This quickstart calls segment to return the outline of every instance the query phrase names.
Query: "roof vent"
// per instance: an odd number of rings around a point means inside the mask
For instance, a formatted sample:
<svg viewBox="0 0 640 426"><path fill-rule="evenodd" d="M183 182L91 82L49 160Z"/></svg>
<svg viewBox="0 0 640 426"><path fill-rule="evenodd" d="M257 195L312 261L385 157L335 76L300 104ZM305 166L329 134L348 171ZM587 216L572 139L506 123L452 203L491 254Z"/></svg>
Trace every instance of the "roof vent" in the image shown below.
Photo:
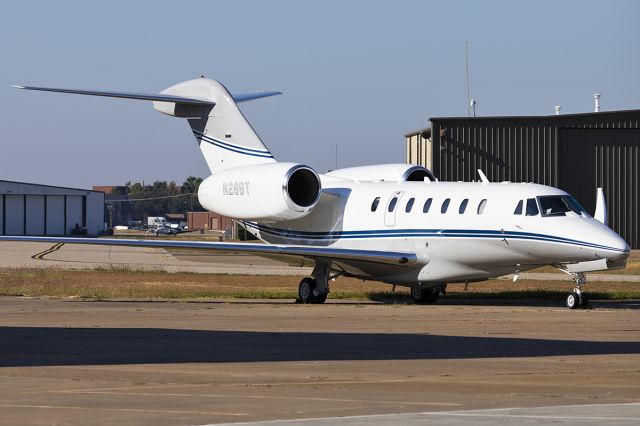
<svg viewBox="0 0 640 426"><path fill-rule="evenodd" d="M595 105L594 107L594 111L596 112L600 112L600 99L601 95L599 94L594 94L593 96Z"/></svg>

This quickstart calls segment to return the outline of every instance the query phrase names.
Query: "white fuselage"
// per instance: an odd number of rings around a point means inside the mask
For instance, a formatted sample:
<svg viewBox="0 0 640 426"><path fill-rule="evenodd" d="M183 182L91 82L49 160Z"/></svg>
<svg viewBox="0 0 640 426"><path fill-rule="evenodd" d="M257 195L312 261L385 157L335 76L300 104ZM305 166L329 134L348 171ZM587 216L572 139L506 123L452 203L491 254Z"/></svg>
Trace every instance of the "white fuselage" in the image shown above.
<svg viewBox="0 0 640 426"><path fill-rule="evenodd" d="M613 262L627 256L630 249L625 241L609 228L588 215L571 212L556 216L527 215L524 207L521 214L513 214L519 202L545 195L568 195L564 191L543 185L524 183L398 182L351 181L322 176L323 195L319 203L309 215L299 219L270 223L240 222L263 241L279 244L318 245L342 248L416 252L422 263L411 271L392 271L377 267L354 268L351 264L343 267L348 274L402 284L477 281L533 268L541 265L574 263L606 259ZM424 205L431 198L429 210L424 213ZM372 205L379 196L377 208L372 211ZM442 209L448 199L448 209Z"/></svg>

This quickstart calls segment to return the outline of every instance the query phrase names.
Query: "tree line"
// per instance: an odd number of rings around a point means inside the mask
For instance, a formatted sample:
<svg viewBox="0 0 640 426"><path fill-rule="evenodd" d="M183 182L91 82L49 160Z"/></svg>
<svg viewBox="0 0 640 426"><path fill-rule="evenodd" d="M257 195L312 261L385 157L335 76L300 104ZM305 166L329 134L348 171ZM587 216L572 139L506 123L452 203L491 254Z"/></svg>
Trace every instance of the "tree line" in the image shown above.
<svg viewBox="0 0 640 426"><path fill-rule="evenodd" d="M123 219L127 217L135 220L139 220L149 216L161 216L167 213L185 213L189 211L206 211L200 204L197 197L198 186L203 182L201 177L189 176L180 186L174 181L156 181L151 184L145 184L138 182L126 182L126 192L129 200L137 200L122 203L122 213Z"/></svg>

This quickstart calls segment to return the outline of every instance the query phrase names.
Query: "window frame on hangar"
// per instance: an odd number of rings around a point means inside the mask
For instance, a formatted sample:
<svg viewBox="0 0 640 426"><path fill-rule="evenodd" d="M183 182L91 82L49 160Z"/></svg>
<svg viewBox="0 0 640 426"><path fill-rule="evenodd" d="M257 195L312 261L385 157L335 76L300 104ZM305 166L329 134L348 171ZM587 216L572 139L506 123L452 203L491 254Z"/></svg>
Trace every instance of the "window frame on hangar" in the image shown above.
<svg viewBox="0 0 640 426"><path fill-rule="evenodd" d="M431 170L441 181L478 181L477 169L481 169L491 181L531 182L558 187L575 196L588 211L593 212L595 208L596 187L603 187L607 202L609 225L624 238L632 248L640 248L640 109L542 116L430 117L431 127L405 134L407 163L423 165Z"/></svg>

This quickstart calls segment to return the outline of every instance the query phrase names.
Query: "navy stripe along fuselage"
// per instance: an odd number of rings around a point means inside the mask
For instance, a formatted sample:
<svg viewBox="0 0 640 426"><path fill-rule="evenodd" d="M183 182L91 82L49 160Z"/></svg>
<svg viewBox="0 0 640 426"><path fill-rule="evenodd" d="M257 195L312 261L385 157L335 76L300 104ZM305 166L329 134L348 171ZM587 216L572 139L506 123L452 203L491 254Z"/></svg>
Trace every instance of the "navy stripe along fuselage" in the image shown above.
<svg viewBox="0 0 640 426"><path fill-rule="evenodd" d="M604 246L578 240L549 235L533 233L496 230L471 230L449 229L393 229L346 231L337 231L315 232L290 230L274 228L253 222L239 221L243 226L255 229L267 234L283 238L314 241L323 240L352 239L414 237L485 238L504 238L545 241L604 249L619 252L625 251L612 247Z"/></svg>

